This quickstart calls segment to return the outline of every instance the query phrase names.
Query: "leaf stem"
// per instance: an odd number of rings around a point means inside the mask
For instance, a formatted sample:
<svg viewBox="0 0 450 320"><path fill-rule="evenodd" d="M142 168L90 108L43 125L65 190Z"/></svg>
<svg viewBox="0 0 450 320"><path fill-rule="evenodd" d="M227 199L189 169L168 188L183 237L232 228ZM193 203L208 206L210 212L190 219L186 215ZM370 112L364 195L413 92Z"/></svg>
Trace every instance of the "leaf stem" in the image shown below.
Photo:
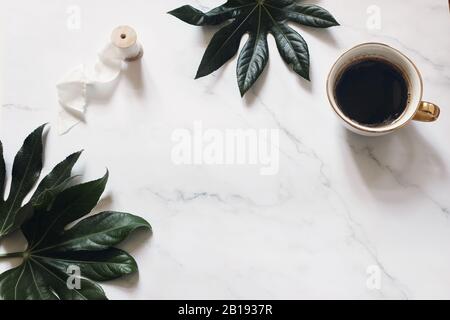
<svg viewBox="0 0 450 320"><path fill-rule="evenodd" d="M16 252L14 253L0 254L0 259L17 258L22 258L24 256L24 252Z"/></svg>

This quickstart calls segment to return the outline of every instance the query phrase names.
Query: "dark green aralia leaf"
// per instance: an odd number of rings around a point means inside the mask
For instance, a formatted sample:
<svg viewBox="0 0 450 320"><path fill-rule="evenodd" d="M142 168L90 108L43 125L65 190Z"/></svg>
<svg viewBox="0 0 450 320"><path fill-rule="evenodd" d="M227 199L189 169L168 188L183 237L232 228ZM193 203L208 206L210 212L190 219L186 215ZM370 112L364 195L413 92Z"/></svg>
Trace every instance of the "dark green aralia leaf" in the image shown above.
<svg viewBox="0 0 450 320"><path fill-rule="evenodd" d="M237 16L244 10L249 8L253 4L245 3L240 3L236 1L230 1L225 4L210 11L205 13L188 5L183 6L168 13L189 24L197 26L212 25L218 25L223 23Z"/></svg>
<svg viewBox="0 0 450 320"><path fill-rule="evenodd" d="M14 160L12 172L11 186L8 198L0 205L0 237L7 235L19 227L16 222L16 217L17 211L21 208L23 200L32 189L39 178L42 168L42 153L43 149L42 136L45 124L31 133L24 141L23 145L17 154ZM4 199L3 191L0 198Z"/></svg>
<svg viewBox="0 0 450 320"><path fill-rule="evenodd" d="M42 136L45 125L38 128L26 138L22 147L17 154L14 160L12 171L12 176L10 192L7 202L10 208L16 208L20 206L23 200L29 192L32 189L39 178L42 167L42 157L43 147Z"/></svg>
<svg viewBox="0 0 450 320"><path fill-rule="evenodd" d="M206 76L217 70L233 57L235 56L239 49L240 42L243 35L246 31L244 27L246 21L240 20L236 20L223 28L215 34L208 47L202 59L201 63L197 72L196 79Z"/></svg>
<svg viewBox="0 0 450 320"><path fill-rule="evenodd" d="M257 80L263 71L267 64L269 56L269 50L267 40L267 31L263 29L261 24L254 33L250 33L248 40L241 52L238 60L237 69L237 74L240 91L242 97L248 91Z"/></svg>
<svg viewBox="0 0 450 320"><path fill-rule="evenodd" d="M54 200L59 193L63 192L76 177L77 176L72 176L72 171L82 152L81 150L69 156L55 167L40 183L37 188L31 199L31 201L35 209L45 208L50 209Z"/></svg>
<svg viewBox="0 0 450 320"><path fill-rule="evenodd" d="M42 139L43 132L46 125L42 125L30 134L25 140L22 147L15 157L12 173L11 186L8 199L4 200L5 170L2 147L0 142L0 237L4 236L18 229L33 213L36 205L40 205L50 206L57 193L64 190L71 178L72 170L81 153L75 153L59 164L43 179L32 196L30 201L24 204L24 199L34 187L40 176L42 169L43 146Z"/></svg>
<svg viewBox="0 0 450 320"><path fill-rule="evenodd" d="M302 77L309 80L309 68L310 58L307 44L299 34L288 26L289 21L312 27L325 28L339 25L332 15L324 9L315 5L299 4L294 0L230 0L225 4L205 13L188 5L181 7L169 13L185 22L198 26L209 25L215 25L230 21L213 36L199 67L196 79L210 74L218 69L236 55L240 45L240 40L244 34L249 34L249 39L243 48L238 60L237 73L239 88L243 96L257 80L267 63L268 56L267 39L263 39L269 31L275 36L280 53L285 61ZM264 31L259 34L258 30Z"/></svg>
<svg viewBox="0 0 450 320"><path fill-rule="evenodd" d="M90 212L95 207L104 191L108 178L108 172L104 177L100 179L71 187L65 190L57 195L50 210L46 211L40 211L25 223L22 228L25 236L31 249L38 249L44 247L59 237L67 225L81 218Z"/></svg>
<svg viewBox="0 0 450 320"><path fill-rule="evenodd" d="M291 10L287 11L287 18L291 21L304 25L312 27L321 28L327 28L340 25L335 19L328 11L321 7L313 5L297 5Z"/></svg>
<svg viewBox="0 0 450 320"><path fill-rule="evenodd" d="M150 225L144 219L130 214L118 212L105 212L87 218L78 223L74 226L57 237L49 241L44 240L45 246L39 245L35 247L34 252L40 252L51 251L55 252L72 251L95 250L103 250L120 243L124 240L134 231L140 228L150 229Z"/></svg>
<svg viewBox="0 0 450 320"><path fill-rule="evenodd" d="M281 56L288 65L292 65L294 71L305 79L310 80L309 73L310 62L308 46L303 37L290 27L284 24L277 24L272 27L271 32L274 36Z"/></svg>
<svg viewBox="0 0 450 320"><path fill-rule="evenodd" d="M41 182L38 186L32 198L34 201L38 201L38 199L42 194L49 193L55 193L54 189L55 190L61 191L65 189L70 181L72 180L71 173L74 166L78 160L82 152L82 151L73 154L68 157L63 161L56 166Z"/></svg>
<svg viewBox="0 0 450 320"><path fill-rule="evenodd" d="M39 252L33 255L33 259L37 260L44 264L48 265L65 273L68 271L71 266L75 266L79 267L81 276L99 282L112 280L137 272L138 268L135 260L127 253L121 250L113 248L100 251L89 251L67 252L55 254L50 254L47 256L38 256Z"/></svg>
<svg viewBox="0 0 450 320"><path fill-rule="evenodd" d="M32 203L35 210L50 209L57 195L66 189L70 184L77 177L73 176L68 178L58 185L48 189L43 190L43 191L32 198Z"/></svg>

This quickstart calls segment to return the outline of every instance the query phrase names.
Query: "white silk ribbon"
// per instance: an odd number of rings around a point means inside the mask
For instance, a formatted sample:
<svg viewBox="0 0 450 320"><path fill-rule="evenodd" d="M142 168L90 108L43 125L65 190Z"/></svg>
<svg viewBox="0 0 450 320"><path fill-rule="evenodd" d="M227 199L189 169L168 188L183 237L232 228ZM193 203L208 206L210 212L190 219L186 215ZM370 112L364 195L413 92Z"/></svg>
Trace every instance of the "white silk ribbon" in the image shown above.
<svg viewBox="0 0 450 320"><path fill-rule="evenodd" d="M138 56L142 50L141 46L138 42L134 46L127 48L119 48L110 42L98 55L98 60L92 68L88 68L83 65L78 66L68 73L57 85L57 90L59 102L61 107L58 114L57 127L60 135L68 133L71 129L84 120L87 107L88 86L106 84L115 81L120 75L124 61L130 58Z"/></svg>

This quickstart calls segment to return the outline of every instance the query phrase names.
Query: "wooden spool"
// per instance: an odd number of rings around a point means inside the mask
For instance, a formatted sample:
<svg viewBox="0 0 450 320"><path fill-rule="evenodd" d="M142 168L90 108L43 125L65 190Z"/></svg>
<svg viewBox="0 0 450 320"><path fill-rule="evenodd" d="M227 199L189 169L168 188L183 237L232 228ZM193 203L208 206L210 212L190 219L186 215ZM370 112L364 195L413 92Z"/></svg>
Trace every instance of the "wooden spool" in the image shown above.
<svg viewBox="0 0 450 320"><path fill-rule="evenodd" d="M127 56L126 61L135 61L142 58L144 52L142 47L137 39L137 33L132 27L128 26L118 26L112 33L111 38L111 42L117 47L125 52L127 52Z"/></svg>

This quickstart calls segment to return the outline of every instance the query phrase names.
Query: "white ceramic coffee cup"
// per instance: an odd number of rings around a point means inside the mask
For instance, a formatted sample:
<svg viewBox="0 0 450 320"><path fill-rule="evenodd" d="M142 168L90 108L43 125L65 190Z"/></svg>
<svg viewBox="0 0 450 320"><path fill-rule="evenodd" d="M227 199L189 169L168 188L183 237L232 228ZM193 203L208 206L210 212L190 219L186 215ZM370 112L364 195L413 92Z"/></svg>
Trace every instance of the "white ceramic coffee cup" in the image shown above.
<svg viewBox="0 0 450 320"><path fill-rule="evenodd" d="M368 136L378 136L390 133L404 126L413 120L425 122L432 122L438 119L440 112L439 107L429 102L422 101L423 89L423 83L421 75L418 69L412 61L401 52L387 45L380 43L364 43L353 48L344 53L336 62L333 66L328 77L327 84L327 92L330 103L336 113L347 128L356 133ZM373 58L382 59L396 66L402 73L408 83L409 89L407 106L404 112L396 119L389 123L381 124L378 126L369 126L361 124L347 117L342 111L337 102L335 91L337 82L344 71L355 62L368 58Z"/></svg>

